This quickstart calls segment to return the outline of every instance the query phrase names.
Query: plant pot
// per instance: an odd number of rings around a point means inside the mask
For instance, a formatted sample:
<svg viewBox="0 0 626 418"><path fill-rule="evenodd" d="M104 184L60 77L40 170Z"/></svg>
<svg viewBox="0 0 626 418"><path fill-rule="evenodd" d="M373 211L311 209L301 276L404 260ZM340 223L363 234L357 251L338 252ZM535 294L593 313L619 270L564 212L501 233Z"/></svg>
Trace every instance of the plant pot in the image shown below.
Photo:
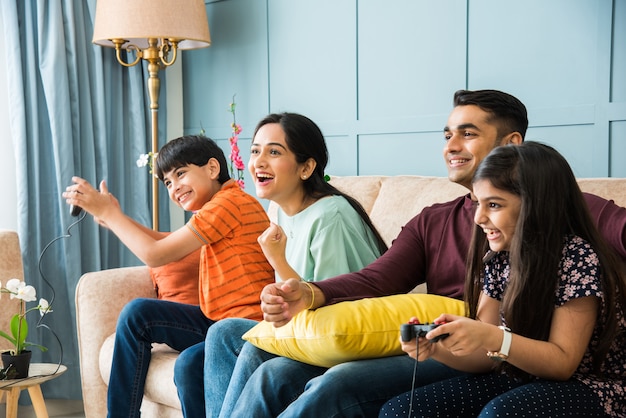
<svg viewBox="0 0 626 418"><path fill-rule="evenodd" d="M2 352L1 358L5 372L9 373L9 377L15 379L27 378L28 375L32 352L26 350L21 353L17 355L11 355L10 351ZM10 370L15 370L16 374L14 375L11 374ZM7 370L10 365L11 369Z"/></svg>

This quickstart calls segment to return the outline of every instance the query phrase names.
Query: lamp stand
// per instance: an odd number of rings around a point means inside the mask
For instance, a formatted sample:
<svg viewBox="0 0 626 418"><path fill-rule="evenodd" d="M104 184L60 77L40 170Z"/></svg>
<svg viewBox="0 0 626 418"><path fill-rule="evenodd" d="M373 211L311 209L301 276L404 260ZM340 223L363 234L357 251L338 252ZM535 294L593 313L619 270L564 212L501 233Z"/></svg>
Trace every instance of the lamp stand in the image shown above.
<svg viewBox="0 0 626 418"><path fill-rule="evenodd" d="M160 85L160 81L158 76L159 68L159 64L154 60L149 60L148 69L149 76L148 81L148 89L150 100L151 122L151 146L152 156L156 156L158 149L158 116ZM153 219L152 217L153 230L158 230L159 224L159 200L158 179L153 172L151 176L152 178L152 210Z"/></svg>
<svg viewBox="0 0 626 418"><path fill-rule="evenodd" d="M154 160L158 151L158 107L160 84L158 72L175 63L178 50L202 48L210 46L211 42L204 0L97 0L94 26L93 43L103 46L115 48L117 61L125 67L135 66L142 58L148 62L148 91L150 99L152 148L151 155ZM158 231L159 223L158 179L152 174L152 199L153 229ZM121 56L122 49L136 52L136 58L132 63L125 63Z"/></svg>
<svg viewBox="0 0 626 418"><path fill-rule="evenodd" d="M136 65L142 58L148 62L148 91L150 100L151 120L151 154L154 159L158 151L158 111L159 105L160 83L158 75L160 69L174 64L177 54L177 49L178 41L173 39L161 39L161 45L158 38L148 38L148 47L142 50L134 45L127 46L127 50L136 52L137 56L133 62L129 63L124 62L121 56L121 51L122 47L127 41L123 39L112 39L111 41L115 46L117 59L120 64L126 67L130 67ZM153 230L158 230L159 222L158 178L152 172L152 222ZM167 61L170 51L172 54L171 60Z"/></svg>

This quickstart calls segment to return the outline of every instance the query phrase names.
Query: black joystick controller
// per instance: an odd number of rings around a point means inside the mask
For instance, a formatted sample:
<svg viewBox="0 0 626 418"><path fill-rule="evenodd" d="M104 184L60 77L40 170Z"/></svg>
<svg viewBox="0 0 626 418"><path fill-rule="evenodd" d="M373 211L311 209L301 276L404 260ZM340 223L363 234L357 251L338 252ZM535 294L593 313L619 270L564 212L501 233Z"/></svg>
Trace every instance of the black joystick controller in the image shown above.
<svg viewBox="0 0 626 418"><path fill-rule="evenodd" d="M402 341L407 342L417 337L425 337L428 332L438 327L440 324L429 323L425 324L406 323L401 325L400 332ZM436 342L441 340L449 336L449 334L442 334L430 340L432 342Z"/></svg>
<svg viewBox="0 0 626 418"><path fill-rule="evenodd" d="M70 207L69 211L71 216L76 217L80 215L82 211L82 209L80 206L74 205L70 205ZM80 194L82 193L78 191L74 191L74 193Z"/></svg>
<svg viewBox="0 0 626 418"><path fill-rule="evenodd" d="M75 217L79 216L82 211L82 208L79 206L74 205L70 205L70 215L74 217Z"/></svg>

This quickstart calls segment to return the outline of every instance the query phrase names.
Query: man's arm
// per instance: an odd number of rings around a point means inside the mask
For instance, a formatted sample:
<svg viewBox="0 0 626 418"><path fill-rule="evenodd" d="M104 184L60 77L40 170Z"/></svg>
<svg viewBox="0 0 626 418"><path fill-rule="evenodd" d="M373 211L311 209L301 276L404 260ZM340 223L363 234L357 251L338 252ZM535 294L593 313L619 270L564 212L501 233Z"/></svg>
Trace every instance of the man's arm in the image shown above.
<svg viewBox="0 0 626 418"><path fill-rule="evenodd" d="M593 219L598 229L607 242L622 259L626 260L626 208L617 205L611 200L607 200L596 195L587 193L583 193Z"/></svg>

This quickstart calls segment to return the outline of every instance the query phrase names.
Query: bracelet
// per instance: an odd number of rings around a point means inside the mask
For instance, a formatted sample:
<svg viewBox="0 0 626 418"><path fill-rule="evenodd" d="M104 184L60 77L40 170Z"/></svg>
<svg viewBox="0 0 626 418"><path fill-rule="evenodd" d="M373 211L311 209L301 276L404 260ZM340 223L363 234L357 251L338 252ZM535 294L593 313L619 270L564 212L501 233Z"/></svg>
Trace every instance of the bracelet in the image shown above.
<svg viewBox="0 0 626 418"><path fill-rule="evenodd" d="M312 286L309 282L305 281L302 282L311 290L311 292L312 296L310 305L305 309L309 310L312 309L314 305L315 299L315 292Z"/></svg>

